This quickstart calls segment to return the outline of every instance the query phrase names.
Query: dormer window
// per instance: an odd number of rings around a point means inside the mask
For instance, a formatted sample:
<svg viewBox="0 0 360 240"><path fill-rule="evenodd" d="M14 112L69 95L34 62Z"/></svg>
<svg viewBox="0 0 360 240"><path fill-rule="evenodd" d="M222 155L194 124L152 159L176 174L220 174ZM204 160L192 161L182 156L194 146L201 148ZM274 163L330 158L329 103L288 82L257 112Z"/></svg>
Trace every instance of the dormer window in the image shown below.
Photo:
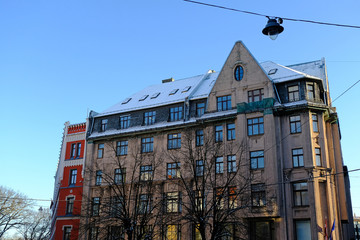
<svg viewBox="0 0 360 240"><path fill-rule="evenodd" d="M191 86L187 86L182 90L182 94L184 92L188 92L190 90Z"/></svg>
<svg viewBox="0 0 360 240"><path fill-rule="evenodd" d="M157 98L160 94L160 92L156 92L158 93L154 93L151 97L151 99Z"/></svg>
<svg viewBox="0 0 360 240"><path fill-rule="evenodd" d="M297 85L293 85L295 86L289 86L288 89L288 100L289 102L294 101L298 101L299 99L299 86Z"/></svg>
<svg viewBox="0 0 360 240"><path fill-rule="evenodd" d="M239 65L235 67L234 73L234 77L236 81L241 81L243 78L244 74L244 70L242 66L240 65Z"/></svg>
<svg viewBox="0 0 360 240"><path fill-rule="evenodd" d="M276 68L277 69L273 69L269 70L268 75L272 75L276 73L278 69Z"/></svg>
<svg viewBox="0 0 360 240"><path fill-rule="evenodd" d="M179 89L176 89L172 90L169 94L169 95L173 95L177 93Z"/></svg>
<svg viewBox="0 0 360 240"><path fill-rule="evenodd" d="M315 96L314 88L314 84L312 83L308 83L307 86L307 96L308 100L314 100Z"/></svg>
<svg viewBox="0 0 360 240"><path fill-rule="evenodd" d="M102 132L106 131L107 127L108 119L104 119L102 120L101 121L101 130Z"/></svg>
<svg viewBox="0 0 360 240"><path fill-rule="evenodd" d="M139 101L143 101L150 95L145 95L143 96L139 99Z"/></svg>
<svg viewBox="0 0 360 240"><path fill-rule="evenodd" d="M132 98L127 98L121 103L123 104L127 104Z"/></svg>

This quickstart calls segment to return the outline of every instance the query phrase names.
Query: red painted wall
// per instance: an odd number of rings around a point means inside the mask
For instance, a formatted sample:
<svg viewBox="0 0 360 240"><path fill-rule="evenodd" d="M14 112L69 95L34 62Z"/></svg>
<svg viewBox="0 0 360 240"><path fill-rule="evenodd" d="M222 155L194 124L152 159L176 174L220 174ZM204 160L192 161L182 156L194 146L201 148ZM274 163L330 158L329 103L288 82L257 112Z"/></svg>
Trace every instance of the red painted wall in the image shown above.
<svg viewBox="0 0 360 240"><path fill-rule="evenodd" d="M66 147L65 161L66 160L73 159L77 159L75 158L70 158L71 154L71 146L72 144L76 144L76 153L77 151L77 143L81 143L81 146L80 157L76 157L80 159L84 157L84 150L85 144L85 140L82 140L80 141L67 142Z"/></svg>
<svg viewBox="0 0 360 240"><path fill-rule="evenodd" d="M71 236L71 240L77 240L79 236L79 231L78 227L80 223L80 220L78 219L73 219L69 220L63 219L65 220L58 220L57 219L55 232L54 236L54 240L62 240L64 235L63 227L66 226L72 226Z"/></svg>
<svg viewBox="0 0 360 240"><path fill-rule="evenodd" d="M83 184L82 167L82 165L78 165L76 166L65 167L64 169L63 178L61 181L61 186L59 187L73 187L74 185L71 186L69 185L70 181L70 170L77 169L77 173L76 182L75 186L82 186Z"/></svg>

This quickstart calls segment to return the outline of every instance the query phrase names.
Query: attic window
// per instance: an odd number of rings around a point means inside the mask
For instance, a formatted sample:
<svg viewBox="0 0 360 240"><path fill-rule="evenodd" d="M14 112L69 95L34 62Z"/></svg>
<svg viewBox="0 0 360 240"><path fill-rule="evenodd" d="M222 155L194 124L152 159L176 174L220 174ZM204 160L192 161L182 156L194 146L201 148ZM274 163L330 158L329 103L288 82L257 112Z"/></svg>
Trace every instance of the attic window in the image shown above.
<svg viewBox="0 0 360 240"><path fill-rule="evenodd" d="M182 91L182 92L186 92L190 90L191 86L186 86Z"/></svg>
<svg viewBox="0 0 360 240"><path fill-rule="evenodd" d="M157 98L160 94L160 92L156 92L158 93L154 93L151 97L151 99Z"/></svg>
<svg viewBox="0 0 360 240"><path fill-rule="evenodd" d="M234 72L234 76L236 81L241 81L243 79L244 75L244 69L241 65L237 65L239 66L236 66Z"/></svg>
<svg viewBox="0 0 360 240"><path fill-rule="evenodd" d="M179 89L176 89L172 90L169 94L169 95L173 95L176 94Z"/></svg>
<svg viewBox="0 0 360 240"><path fill-rule="evenodd" d="M145 95L143 96L139 99L139 101L143 101L150 95Z"/></svg>
<svg viewBox="0 0 360 240"><path fill-rule="evenodd" d="M121 103L123 104L127 104L132 98L127 98Z"/></svg>
<svg viewBox="0 0 360 240"><path fill-rule="evenodd" d="M269 70L268 75L271 75L276 73L278 69L277 68Z"/></svg>

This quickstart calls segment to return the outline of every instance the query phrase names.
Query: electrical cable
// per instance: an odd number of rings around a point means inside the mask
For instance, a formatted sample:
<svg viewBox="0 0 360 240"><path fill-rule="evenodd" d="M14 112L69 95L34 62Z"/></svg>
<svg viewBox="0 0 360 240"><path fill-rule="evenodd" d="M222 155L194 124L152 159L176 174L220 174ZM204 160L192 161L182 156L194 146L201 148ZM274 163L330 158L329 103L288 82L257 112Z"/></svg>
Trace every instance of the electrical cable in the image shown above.
<svg viewBox="0 0 360 240"><path fill-rule="evenodd" d="M303 22L317 24L333 26L341 27L354 28L360 29L360 26L352 25L341 24L324 22L309 20L302 19L298 19L282 17L277 17L275 18L280 18L284 20L293 21ZM254 12L241 10L212 4L201 2L190 0L184 0L182 1L198 4L213 7L227 10L239 12L247 14L255 15L265 17L269 17L269 15L266 15Z"/></svg>

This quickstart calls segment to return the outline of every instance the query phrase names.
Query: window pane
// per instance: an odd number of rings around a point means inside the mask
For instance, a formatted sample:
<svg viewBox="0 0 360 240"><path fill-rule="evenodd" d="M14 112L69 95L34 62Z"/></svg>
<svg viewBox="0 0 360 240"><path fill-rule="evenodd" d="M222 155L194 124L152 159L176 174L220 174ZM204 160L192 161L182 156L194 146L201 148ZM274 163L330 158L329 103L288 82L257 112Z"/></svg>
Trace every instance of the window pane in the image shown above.
<svg viewBox="0 0 360 240"><path fill-rule="evenodd" d="M311 240L311 228L309 219L304 221L296 221L296 239L299 240Z"/></svg>

